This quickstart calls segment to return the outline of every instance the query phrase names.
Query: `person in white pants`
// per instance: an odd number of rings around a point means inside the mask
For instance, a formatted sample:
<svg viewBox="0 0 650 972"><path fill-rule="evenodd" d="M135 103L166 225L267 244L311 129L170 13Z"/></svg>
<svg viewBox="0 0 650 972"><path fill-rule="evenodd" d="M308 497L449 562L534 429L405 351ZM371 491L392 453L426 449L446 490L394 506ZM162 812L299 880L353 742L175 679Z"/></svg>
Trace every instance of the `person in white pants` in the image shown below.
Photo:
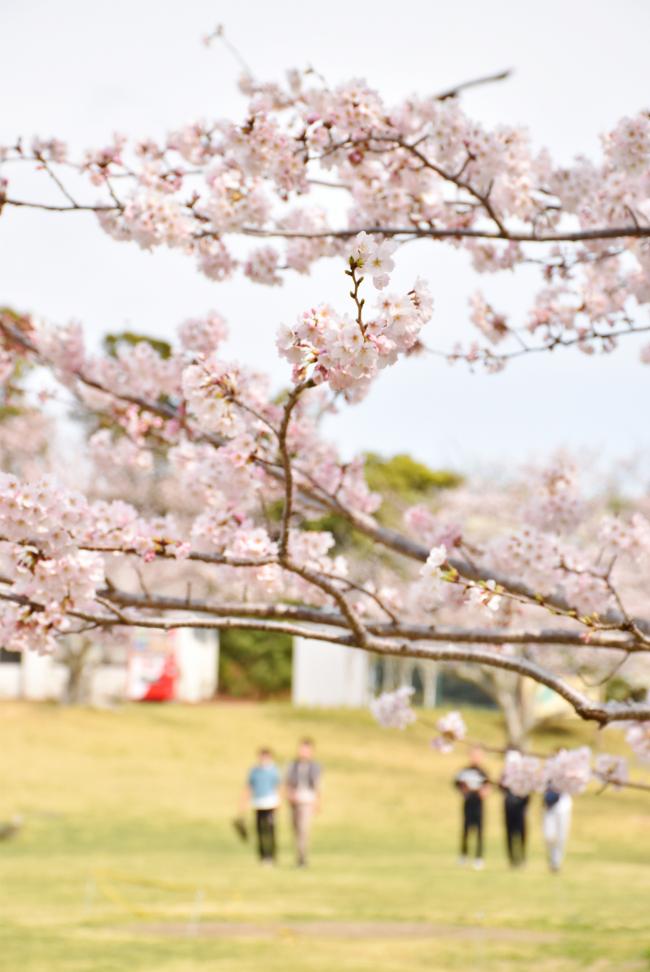
<svg viewBox="0 0 650 972"><path fill-rule="evenodd" d="M565 849L570 827L572 808L572 799L570 795L565 793L561 794L548 788L543 795L544 808L543 825L543 833L546 845L549 867L551 871L555 872L559 871L564 857Z"/></svg>

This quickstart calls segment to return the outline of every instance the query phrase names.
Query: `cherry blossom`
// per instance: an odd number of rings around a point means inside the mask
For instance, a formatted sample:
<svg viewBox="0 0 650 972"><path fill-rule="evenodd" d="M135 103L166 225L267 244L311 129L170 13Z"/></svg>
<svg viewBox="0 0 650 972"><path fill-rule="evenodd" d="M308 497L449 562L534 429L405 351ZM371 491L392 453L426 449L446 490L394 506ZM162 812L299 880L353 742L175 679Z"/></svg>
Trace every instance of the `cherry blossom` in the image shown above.
<svg viewBox="0 0 650 972"><path fill-rule="evenodd" d="M463 740L467 732L465 724L460 713L456 711L451 711L436 721L436 727L440 735L434 739L432 744L435 749L442 753L448 753L453 750L455 742Z"/></svg>
<svg viewBox="0 0 650 972"><path fill-rule="evenodd" d="M326 381L333 390L342 392L349 401L358 401L367 391L371 382L381 369L396 363L400 354L408 353L418 341L421 328L430 318L432 311L432 300L424 283L418 280L408 294L401 298L389 294L377 303L374 315L364 322L361 317L362 304L358 305L358 316L356 320L347 314L338 314L330 305L321 305L304 312L293 327L283 326L278 334L277 345L279 353L293 365L293 380L298 383L309 379L317 384Z"/></svg>
<svg viewBox="0 0 650 972"><path fill-rule="evenodd" d="M355 238L350 259L352 266L363 274L371 276L375 287L381 289L388 285L391 273L395 267L395 263L392 257L397 248L396 244L388 240L380 241L374 239L363 231Z"/></svg>
<svg viewBox="0 0 650 972"><path fill-rule="evenodd" d="M472 606L484 607L493 612L498 611L502 602L502 598L497 592L498 588L496 583L493 579L489 579L481 585L472 585L468 588L467 595L467 603Z"/></svg>
<svg viewBox="0 0 650 972"><path fill-rule="evenodd" d="M595 758L594 774L596 778L617 788L626 783L628 779L628 767L627 760L623 757L611 755L612 754L601 753Z"/></svg>
<svg viewBox="0 0 650 972"><path fill-rule="evenodd" d="M502 779L502 785L519 797L524 797L542 788L544 777L544 766L541 760L537 757L524 754L515 750L508 750L505 755L504 767Z"/></svg>
<svg viewBox="0 0 650 972"><path fill-rule="evenodd" d="M439 568L444 564L447 559L447 550L444 544L441 544L432 548L423 567L421 568L420 575L424 578L437 578L439 575Z"/></svg>
<svg viewBox="0 0 650 972"><path fill-rule="evenodd" d="M219 345L227 338L228 330L225 320L218 312L212 312L203 318L196 318L188 319L180 325L178 332L181 346L190 352L208 355L216 350Z"/></svg>
<svg viewBox="0 0 650 972"><path fill-rule="evenodd" d="M544 768L544 786L560 792L574 795L584 792L591 778L591 764L592 754L589 747L581 747L573 750L561 749L555 756L546 761Z"/></svg>
<svg viewBox="0 0 650 972"><path fill-rule="evenodd" d="M627 730L625 738L628 743L638 758L645 762L650 762L650 723L645 723L638 725L631 725Z"/></svg>
<svg viewBox="0 0 650 972"><path fill-rule="evenodd" d="M394 728L402 730L415 721L416 716L411 706L411 697L415 690L408 686L403 686L392 692L386 692L371 702L370 709L374 717L383 728Z"/></svg>

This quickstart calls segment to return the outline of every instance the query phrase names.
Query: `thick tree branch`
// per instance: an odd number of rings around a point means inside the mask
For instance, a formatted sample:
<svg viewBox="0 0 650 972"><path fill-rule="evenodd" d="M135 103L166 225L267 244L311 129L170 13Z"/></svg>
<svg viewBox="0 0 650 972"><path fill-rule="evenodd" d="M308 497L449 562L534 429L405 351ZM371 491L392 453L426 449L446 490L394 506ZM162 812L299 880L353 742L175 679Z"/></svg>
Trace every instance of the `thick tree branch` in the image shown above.
<svg viewBox="0 0 650 972"><path fill-rule="evenodd" d="M354 228L313 231L295 231L272 228L243 227L240 232L246 236L268 238L304 239L352 239L362 231L370 235L378 235L390 238L416 238L440 240L449 239L480 239L498 241L507 241L536 244L642 238L650 238L650 226L631 224L626 226L600 227L587 230L570 230L539 233L518 231L505 229L497 231L477 228L451 227L440 228L405 226L358 226ZM210 237L217 234L206 231L201 235Z"/></svg>
<svg viewBox="0 0 650 972"><path fill-rule="evenodd" d="M650 646L630 636L594 634L586 641L584 633L561 628L546 629L472 628L444 625L413 624L406 622L386 622L368 621L365 627L370 634L382 637L395 637L416 641L427 641L471 644L518 645L568 645L589 649L596 648L620 651L628 653L650 651ZM214 616L232 616L236 614L243 618L280 619L298 620L328 627L347 628L349 623L342 613L326 608L277 603L216 603L211 601L159 595L141 595L111 588L100 593L103 598L119 605L159 611L187 611L193 613L204 613Z"/></svg>

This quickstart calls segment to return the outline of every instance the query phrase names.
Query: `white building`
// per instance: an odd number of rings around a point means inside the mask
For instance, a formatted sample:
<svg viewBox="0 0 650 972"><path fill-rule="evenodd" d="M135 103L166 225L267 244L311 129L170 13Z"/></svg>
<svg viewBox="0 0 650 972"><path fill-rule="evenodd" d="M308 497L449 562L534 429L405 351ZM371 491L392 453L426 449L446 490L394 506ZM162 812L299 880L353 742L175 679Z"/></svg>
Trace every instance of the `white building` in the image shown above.
<svg viewBox="0 0 650 972"><path fill-rule="evenodd" d="M293 646L292 689L292 700L295 705L334 707L361 707L367 704L371 694L370 656L362 650L304 638L295 638Z"/></svg>
<svg viewBox="0 0 650 972"><path fill-rule="evenodd" d="M187 629L166 633L137 628L131 647L120 650L95 653L84 666L82 676L84 683L83 699L90 704L103 705L143 698L146 691L165 674L165 666L171 659L172 667L169 686L174 700L191 703L199 702L212 698L216 693L218 682L219 640L216 632ZM1 650L0 655L0 699L59 700L65 698L71 668L55 655L43 655L30 651L19 654Z"/></svg>
<svg viewBox="0 0 650 972"><path fill-rule="evenodd" d="M361 650L305 638L294 638L293 654L292 702L297 705L323 707L365 707L374 696L382 691L394 689L403 684L412 685L416 692L417 701L428 707L434 707L437 701L438 669L434 662L382 657Z"/></svg>

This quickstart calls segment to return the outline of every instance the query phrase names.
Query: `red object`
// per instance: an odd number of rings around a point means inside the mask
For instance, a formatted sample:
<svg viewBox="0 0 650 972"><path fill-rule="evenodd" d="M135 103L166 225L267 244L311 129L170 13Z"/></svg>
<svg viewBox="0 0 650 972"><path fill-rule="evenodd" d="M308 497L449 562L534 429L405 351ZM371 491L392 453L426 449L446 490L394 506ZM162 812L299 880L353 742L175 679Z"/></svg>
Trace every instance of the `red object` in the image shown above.
<svg viewBox="0 0 650 972"><path fill-rule="evenodd" d="M176 682L179 672L174 655L171 651L166 657L160 675L156 680L151 682L145 694L141 697L141 701L153 701L158 702L174 700Z"/></svg>

